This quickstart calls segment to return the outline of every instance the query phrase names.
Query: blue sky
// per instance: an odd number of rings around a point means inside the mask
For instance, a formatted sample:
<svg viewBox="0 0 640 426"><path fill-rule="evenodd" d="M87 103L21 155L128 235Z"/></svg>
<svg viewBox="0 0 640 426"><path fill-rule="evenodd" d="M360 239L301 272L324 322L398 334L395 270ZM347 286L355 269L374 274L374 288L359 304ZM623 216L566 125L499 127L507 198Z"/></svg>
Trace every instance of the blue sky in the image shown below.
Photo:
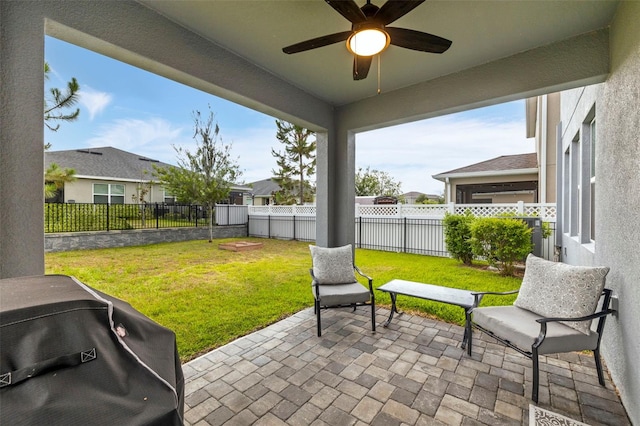
<svg viewBox="0 0 640 426"><path fill-rule="evenodd" d="M277 167L270 148L282 149L276 138L275 118L266 115L51 37L46 37L45 56L52 70L47 86L63 89L73 76L78 80L80 87L80 118L74 123L62 123L58 132L45 131L45 142L53 144L51 150L59 150L111 146L172 164L176 164L176 154L172 146L194 148L192 110L206 112L209 104L220 127L223 141L232 144L232 153L243 171L242 179L247 183L271 177L271 170ZM443 192L444 185L430 177L435 174L500 156L534 151L534 140L525 138L524 100L499 105L359 134L356 138L356 167L383 170L401 182L403 192L414 191L436 194Z"/></svg>

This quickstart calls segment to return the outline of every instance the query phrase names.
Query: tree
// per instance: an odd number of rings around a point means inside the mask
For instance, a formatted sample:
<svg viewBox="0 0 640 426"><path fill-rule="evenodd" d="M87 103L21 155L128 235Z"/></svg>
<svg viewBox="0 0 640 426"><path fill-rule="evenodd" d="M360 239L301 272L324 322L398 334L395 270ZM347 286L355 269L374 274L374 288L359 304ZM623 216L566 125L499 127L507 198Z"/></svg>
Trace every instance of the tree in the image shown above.
<svg viewBox="0 0 640 426"><path fill-rule="evenodd" d="M365 170L359 168L355 177L355 188L356 196L396 196L400 195L401 189L401 182L396 182L387 172L376 170L377 169L371 170L369 166Z"/></svg>
<svg viewBox="0 0 640 426"><path fill-rule="evenodd" d="M51 88L49 91L50 96L44 98L44 118L45 124L51 131L57 131L60 126L59 122L56 126L48 122L67 121L75 121L79 116L80 111L78 107L72 112L66 113L63 111L76 105L78 101L79 91L80 87L76 79L72 78L67 84L66 91L62 92L59 88ZM44 66L45 79L49 80L49 74L51 70L49 64L45 61Z"/></svg>
<svg viewBox="0 0 640 426"><path fill-rule="evenodd" d="M137 184L136 193L132 194L132 201L140 205L141 222L142 228L146 228L146 218L148 211L148 202L147 197L150 193L154 183L153 180L146 179L146 175L148 174L148 170L143 170L142 175L140 179Z"/></svg>
<svg viewBox="0 0 640 426"><path fill-rule="evenodd" d="M204 118L199 111L193 111L194 129L194 139L197 145L195 152L191 152L187 149L175 147L178 167L154 168L154 174L158 181L182 203L194 203L206 206L209 216L209 242L213 241L213 223L215 203L228 198L232 183L243 174L236 162L231 156L231 144L224 144L220 135L220 129L213 113L209 108L208 118Z"/></svg>
<svg viewBox="0 0 640 426"><path fill-rule="evenodd" d="M438 196L437 199L431 199L425 194L421 194L416 198L415 203L418 204L444 204L444 197L442 196Z"/></svg>
<svg viewBox="0 0 640 426"><path fill-rule="evenodd" d="M74 169L67 168L63 169L56 164L52 162L45 172L44 178L45 182L44 191L45 199L56 197L58 190L62 189L65 183L72 182L76 180Z"/></svg>
<svg viewBox="0 0 640 426"><path fill-rule="evenodd" d="M315 173L316 161L315 155L316 141L309 141L310 137L314 136L313 132L302 127L276 119L277 131L276 136L280 143L285 145L284 152L272 150L272 154L276 159L278 170L272 171L275 180L282 189L274 196L279 204L289 204L302 203L313 200L315 189L308 180Z"/></svg>
<svg viewBox="0 0 640 426"><path fill-rule="evenodd" d="M64 93L56 88L50 88L50 98L44 97L44 122L46 127L52 131L57 131L60 126L59 122L55 127L47 122L51 121L74 121L78 118L80 111L78 108L73 112L65 114L63 110L74 106L78 100L79 85L76 79L72 78L67 85L67 89ZM67 168L63 169L53 162L45 172L45 178L44 195L46 199L55 197L58 191L63 188L65 183L75 181L75 170ZM45 79L48 80L51 70L49 65L46 61L44 64L44 71ZM45 143L45 150L49 149L52 145Z"/></svg>

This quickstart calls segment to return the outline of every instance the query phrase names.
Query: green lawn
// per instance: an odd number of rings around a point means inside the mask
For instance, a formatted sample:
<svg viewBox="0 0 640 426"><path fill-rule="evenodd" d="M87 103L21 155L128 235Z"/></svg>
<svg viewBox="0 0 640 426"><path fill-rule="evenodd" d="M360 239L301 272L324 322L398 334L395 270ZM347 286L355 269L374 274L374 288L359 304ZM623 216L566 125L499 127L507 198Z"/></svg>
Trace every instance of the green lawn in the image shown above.
<svg viewBox="0 0 640 426"><path fill-rule="evenodd" d="M181 359L185 361L313 305L308 269L312 266L307 242L243 238L264 244L261 250L235 252L218 249L218 243L234 241L230 239L215 240L212 244L202 241L195 241L120 248L54 253L46 253L46 272L73 275L90 286L124 300L159 323L176 332ZM373 277L375 288L395 278L475 290L504 291L519 288L522 279L505 277L477 268L469 268L452 259L397 253L357 249L355 262L367 274ZM401 309L439 318L445 321L463 323L463 311L458 307L399 296L398 303ZM390 305L390 298L385 292L375 292L378 305ZM487 297L483 304L513 302L515 295L498 300Z"/></svg>

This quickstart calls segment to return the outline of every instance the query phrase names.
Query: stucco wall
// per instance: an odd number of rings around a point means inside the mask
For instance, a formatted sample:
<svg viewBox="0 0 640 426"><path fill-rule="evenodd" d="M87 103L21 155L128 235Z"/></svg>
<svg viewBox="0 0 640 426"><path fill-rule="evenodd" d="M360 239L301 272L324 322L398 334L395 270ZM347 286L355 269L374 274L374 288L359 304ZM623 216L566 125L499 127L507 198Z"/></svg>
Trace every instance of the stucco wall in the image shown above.
<svg viewBox="0 0 640 426"><path fill-rule="evenodd" d="M619 314L608 321L604 342L605 358L615 383L619 388L623 402L633 424L640 425L640 360L640 332L638 328L640 311L640 224L638 217L640 201L640 142L638 134L640 127L640 24L640 2L622 2L611 30L611 74L604 86L602 96L597 108L601 111L597 136L601 142L597 147L598 168L604 172L597 175L596 240L595 262L612 267L606 282L619 297Z"/></svg>
<svg viewBox="0 0 640 426"><path fill-rule="evenodd" d="M640 425L640 380L638 355L640 351L640 333L637 326L640 309L640 250L640 223L637 218L640 204L640 144L638 136L640 125L640 25L640 2L622 2L611 29L611 74L604 84L563 92L562 97L562 157L595 105L596 131L596 171L595 242L585 241L580 232L569 232L566 217L563 221L562 252L564 263L585 265L605 265L611 268L607 278L607 285L618 299L618 314L608 318L602 345L603 355L614 382L619 389L622 401L632 422ZM563 210L575 207L566 198L567 193L563 190Z"/></svg>
<svg viewBox="0 0 640 426"><path fill-rule="evenodd" d="M125 185L125 189L124 200L125 204L138 203L133 201L132 195L137 193L138 182L133 182L111 181L80 178L73 182L65 184L64 194L65 202L72 200L76 203L93 203L93 183L112 184L121 184ZM164 189L158 184L152 186L150 194L145 197L145 201L155 203L155 202L162 203L164 200Z"/></svg>

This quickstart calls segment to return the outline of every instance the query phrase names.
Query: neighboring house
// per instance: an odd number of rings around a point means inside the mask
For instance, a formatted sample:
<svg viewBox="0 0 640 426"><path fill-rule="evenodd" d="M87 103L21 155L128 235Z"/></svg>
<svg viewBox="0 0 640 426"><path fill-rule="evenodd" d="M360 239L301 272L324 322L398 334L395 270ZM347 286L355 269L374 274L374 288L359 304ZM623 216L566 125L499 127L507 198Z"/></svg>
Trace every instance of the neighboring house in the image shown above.
<svg viewBox="0 0 640 426"><path fill-rule="evenodd" d="M519 201L528 202L539 202L538 163L536 153L509 155L502 156L431 176L445 183L445 203L453 202L462 204L481 203L511 203Z"/></svg>
<svg viewBox="0 0 640 426"><path fill-rule="evenodd" d="M427 200L438 202L442 198L438 195L432 194L427 194L420 192L416 191L412 191L403 194L398 197L406 204L415 204L417 199L422 196L425 196Z"/></svg>
<svg viewBox="0 0 640 426"><path fill-rule="evenodd" d="M144 201L154 203L175 203L176 199L160 185L153 182L153 173L154 167L172 167L174 166L150 158L111 147L87 148L72 150L45 152L45 168L54 163L63 168L75 169L76 181L65 184L54 199L49 201L72 203L119 204L135 204L140 202L141 188L150 189L144 197ZM231 204L244 204L244 199L251 188L245 186L233 185L230 197Z"/></svg>
<svg viewBox="0 0 640 426"><path fill-rule="evenodd" d="M248 203L256 206L267 205L274 205L274 194L282 188L272 179L270 178L254 182L247 184L251 187L250 192L250 196L252 201Z"/></svg>
<svg viewBox="0 0 640 426"><path fill-rule="evenodd" d="M557 198L556 149L557 129L560 119L560 93L554 93L535 98L526 99L526 138L535 138L535 147L537 156L538 172L538 203L555 203Z"/></svg>
<svg viewBox="0 0 640 426"><path fill-rule="evenodd" d="M374 203L375 196L356 196L355 198L355 202L356 204L365 205L373 205Z"/></svg>

